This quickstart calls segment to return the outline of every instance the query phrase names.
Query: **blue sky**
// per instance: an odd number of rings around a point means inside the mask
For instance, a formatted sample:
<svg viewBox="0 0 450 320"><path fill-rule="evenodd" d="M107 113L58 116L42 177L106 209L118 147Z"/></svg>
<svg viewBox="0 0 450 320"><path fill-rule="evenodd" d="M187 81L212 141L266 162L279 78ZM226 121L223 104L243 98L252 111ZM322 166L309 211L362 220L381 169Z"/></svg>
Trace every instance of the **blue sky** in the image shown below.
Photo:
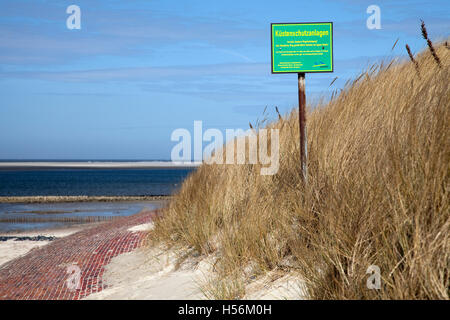
<svg viewBox="0 0 450 320"><path fill-rule="evenodd" d="M307 100L313 103L337 88L341 88L348 79L356 76L372 62L405 55L404 47L407 42L415 53L424 48L425 43L420 37L420 18L425 21L432 39L436 41L448 37L450 28L450 5L448 1L341 0L289 1L155 1L145 0L102 1L98 0L44 1L1 0L0 5L0 159L169 159L174 142L170 141L171 132L177 128L193 129L193 120L202 120L204 128L248 128L248 123L260 118L266 105L270 118L275 119L274 107L278 106L284 114L297 105L296 74L272 75L270 71L270 22L334 21L334 50L335 72L327 74L306 74ZM81 30L66 29L66 8L73 3L81 7ZM366 28L367 7L374 4L381 8L381 30L370 30ZM330 89L329 84L337 75L338 79ZM398 37L396 48L390 50Z"/></svg>

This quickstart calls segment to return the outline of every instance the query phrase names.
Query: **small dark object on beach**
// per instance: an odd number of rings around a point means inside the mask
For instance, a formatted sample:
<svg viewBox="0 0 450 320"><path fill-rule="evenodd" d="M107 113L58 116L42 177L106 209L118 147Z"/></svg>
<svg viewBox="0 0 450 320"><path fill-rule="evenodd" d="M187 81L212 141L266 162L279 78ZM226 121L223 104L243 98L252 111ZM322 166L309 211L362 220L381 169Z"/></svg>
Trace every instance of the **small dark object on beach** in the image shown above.
<svg viewBox="0 0 450 320"><path fill-rule="evenodd" d="M31 237L27 236L23 236L19 237L15 236L0 236L0 242L4 242L10 240L19 241L23 241L27 240L32 241L52 241L56 239L56 237L52 236L44 236L40 235L38 236Z"/></svg>
<svg viewBox="0 0 450 320"><path fill-rule="evenodd" d="M4 236L0 236L0 242L4 242L9 240L12 239L16 238L17 237Z"/></svg>

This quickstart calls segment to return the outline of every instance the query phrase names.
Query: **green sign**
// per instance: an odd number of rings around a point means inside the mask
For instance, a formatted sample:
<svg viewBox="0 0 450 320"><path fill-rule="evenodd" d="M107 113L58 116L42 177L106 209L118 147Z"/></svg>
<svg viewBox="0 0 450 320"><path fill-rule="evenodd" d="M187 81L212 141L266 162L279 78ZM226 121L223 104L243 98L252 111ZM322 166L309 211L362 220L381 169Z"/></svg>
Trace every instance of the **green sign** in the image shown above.
<svg viewBox="0 0 450 320"><path fill-rule="evenodd" d="M271 23L271 38L272 48L271 53L272 59L272 73L294 73L317 72L333 72L333 31L332 22L321 22L317 23Z"/></svg>

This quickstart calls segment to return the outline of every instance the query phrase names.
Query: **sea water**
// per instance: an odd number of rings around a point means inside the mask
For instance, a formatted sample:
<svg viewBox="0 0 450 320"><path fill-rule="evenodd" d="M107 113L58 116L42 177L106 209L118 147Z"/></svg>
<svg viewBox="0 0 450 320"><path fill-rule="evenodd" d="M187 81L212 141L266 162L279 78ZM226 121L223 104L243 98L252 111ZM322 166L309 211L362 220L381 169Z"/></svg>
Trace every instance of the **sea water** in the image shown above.
<svg viewBox="0 0 450 320"><path fill-rule="evenodd" d="M0 170L0 196L105 196L138 196L169 195L178 189L182 182L190 172L195 169L189 168L173 168L165 169L161 168L143 169L61 169L18 169Z"/></svg>
<svg viewBox="0 0 450 320"><path fill-rule="evenodd" d="M169 195L175 192L181 185L183 181L195 168L141 168L115 169L102 168L88 169L54 168L40 168L25 167L17 168L0 169L0 196L113 196L152 196ZM110 218L135 214L144 209L156 209L164 204L160 201L113 201L111 202L84 202L62 203L0 203L0 233L37 229L47 229L66 226L90 217Z"/></svg>

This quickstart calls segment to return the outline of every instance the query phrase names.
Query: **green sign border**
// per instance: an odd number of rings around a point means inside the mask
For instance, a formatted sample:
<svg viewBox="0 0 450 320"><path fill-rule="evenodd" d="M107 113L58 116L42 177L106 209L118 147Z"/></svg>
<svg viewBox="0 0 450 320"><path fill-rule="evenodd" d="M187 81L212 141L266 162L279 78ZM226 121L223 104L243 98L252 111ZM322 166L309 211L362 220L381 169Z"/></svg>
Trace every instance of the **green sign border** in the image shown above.
<svg viewBox="0 0 450 320"><path fill-rule="evenodd" d="M274 74L298 73L330 73L334 72L334 58L333 43L334 39L333 38L333 22L302 22L298 23L291 22L287 23L271 23L271 73ZM330 24L331 28L331 70L318 71L316 70L309 71L305 70L303 71L274 71L274 58L273 60L274 51L273 26L276 25L309 25L326 24Z"/></svg>

